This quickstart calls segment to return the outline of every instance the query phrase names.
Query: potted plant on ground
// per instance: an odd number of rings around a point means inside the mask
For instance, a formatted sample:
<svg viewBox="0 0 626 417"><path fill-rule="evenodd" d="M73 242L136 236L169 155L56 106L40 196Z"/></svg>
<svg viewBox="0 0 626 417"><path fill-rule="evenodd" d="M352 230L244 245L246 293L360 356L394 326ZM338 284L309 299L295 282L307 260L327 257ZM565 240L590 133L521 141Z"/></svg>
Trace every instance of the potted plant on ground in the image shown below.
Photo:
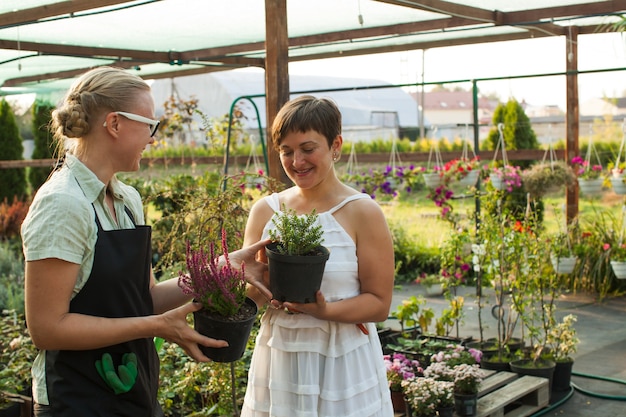
<svg viewBox="0 0 626 417"><path fill-rule="evenodd" d="M576 352L579 341L574 325L577 319L575 315L570 314L563 317L562 321L550 329L547 336L547 343L550 350L549 357L556 362L553 378L552 392L561 392L570 389L571 374L574 361L571 355Z"/></svg>
<svg viewBox="0 0 626 417"><path fill-rule="evenodd" d="M315 302L316 294L320 289L326 262L330 254L329 250L322 245L323 239L323 231L315 210L305 215L298 215L295 210L286 208L283 204L281 212L275 214L272 221L276 228L269 231L269 236L272 242L265 247L268 260L270 287L274 299L282 302L286 301L290 302L305 303Z"/></svg>
<svg viewBox="0 0 626 417"><path fill-rule="evenodd" d="M548 379L551 390L554 370L556 363L545 354L549 351L547 339L551 330L555 325L555 302L560 294L566 275L559 273L551 268L544 268L528 276L529 284L527 294L529 303L522 319L524 326L528 333L530 340L530 349L524 353L526 355L509 363L512 371L522 375L540 376ZM539 252L539 260L547 261L550 257L549 242L544 239L544 250Z"/></svg>
<svg viewBox="0 0 626 417"><path fill-rule="evenodd" d="M202 304L203 308L194 313L194 327L199 333L215 339L226 340L230 346L223 348L213 348L200 345L201 351L208 357L217 362L232 362L242 357L257 313L257 305L246 294L245 265L241 264L241 269L234 268L229 261L226 233L222 228L221 241L223 256L216 254L214 242L210 242L210 251L208 256L202 249L193 250L188 242L186 257L187 272L179 274L178 284L184 293L193 296L194 301Z"/></svg>
<svg viewBox="0 0 626 417"><path fill-rule="evenodd" d="M422 273L419 277L414 280L415 283L424 287L425 292L426 296L435 296L443 294L443 290L440 276L435 274L430 274Z"/></svg>

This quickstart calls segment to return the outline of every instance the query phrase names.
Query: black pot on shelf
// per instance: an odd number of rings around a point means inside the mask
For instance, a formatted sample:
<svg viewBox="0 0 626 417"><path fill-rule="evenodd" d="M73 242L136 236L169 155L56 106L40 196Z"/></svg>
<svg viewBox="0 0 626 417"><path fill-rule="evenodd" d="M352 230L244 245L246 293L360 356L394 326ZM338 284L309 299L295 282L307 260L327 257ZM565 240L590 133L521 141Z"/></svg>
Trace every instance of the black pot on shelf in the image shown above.
<svg viewBox="0 0 626 417"><path fill-rule="evenodd" d="M289 255L279 253L276 249L276 243L272 242L266 246L266 254L268 259L268 263L270 286L273 298L281 302L288 301L288 302L307 303L315 302L316 293L320 289L325 266L330 254L329 250L323 246L319 246L316 251L319 254L313 255Z"/></svg>

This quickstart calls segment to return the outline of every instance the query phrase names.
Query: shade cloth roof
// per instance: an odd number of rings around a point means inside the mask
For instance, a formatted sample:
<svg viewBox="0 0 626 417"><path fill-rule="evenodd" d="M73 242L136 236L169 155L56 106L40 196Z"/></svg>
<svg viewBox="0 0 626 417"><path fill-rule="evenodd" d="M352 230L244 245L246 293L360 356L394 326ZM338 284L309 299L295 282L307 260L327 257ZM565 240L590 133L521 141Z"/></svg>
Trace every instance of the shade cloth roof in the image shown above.
<svg viewBox="0 0 626 417"><path fill-rule="evenodd" d="M108 0L5 0L0 3L0 95L66 88L73 77L94 66L112 65L125 67L145 78L157 79L251 66L264 67L268 49L275 47L273 39L266 40L266 17L273 24L274 5L280 6L282 0L243 0L221 1L193 0L140 0L130 1ZM286 0L289 61L295 61L368 54L551 36L565 36L573 30L582 35L611 30L611 24L621 19L620 15L626 12L626 0L507 0L315 0Z"/></svg>

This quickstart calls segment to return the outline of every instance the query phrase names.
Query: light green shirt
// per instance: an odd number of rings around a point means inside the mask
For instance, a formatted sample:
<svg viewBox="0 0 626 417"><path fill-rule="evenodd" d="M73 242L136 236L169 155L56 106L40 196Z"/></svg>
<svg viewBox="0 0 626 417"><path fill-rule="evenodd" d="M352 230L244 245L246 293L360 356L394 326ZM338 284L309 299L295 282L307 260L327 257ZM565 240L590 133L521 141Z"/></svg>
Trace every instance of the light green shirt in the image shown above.
<svg viewBox="0 0 626 417"><path fill-rule="evenodd" d="M144 219L141 198L136 190L112 177L109 187L112 192L116 217L120 224L116 223L105 202L106 191L105 186L96 175L74 156L67 154L62 168L54 173L50 179L39 188L21 228L24 254L26 262L50 258L55 258L81 265L73 290L72 299L85 284L91 273L97 236L96 213L104 230L123 229L134 228L133 222L125 212L124 205L130 210L137 225L144 225ZM34 400L41 404L48 404L45 380L45 351L40 351L32 367ZM53 279L49 276L42 275L28 279Z"/></svg>

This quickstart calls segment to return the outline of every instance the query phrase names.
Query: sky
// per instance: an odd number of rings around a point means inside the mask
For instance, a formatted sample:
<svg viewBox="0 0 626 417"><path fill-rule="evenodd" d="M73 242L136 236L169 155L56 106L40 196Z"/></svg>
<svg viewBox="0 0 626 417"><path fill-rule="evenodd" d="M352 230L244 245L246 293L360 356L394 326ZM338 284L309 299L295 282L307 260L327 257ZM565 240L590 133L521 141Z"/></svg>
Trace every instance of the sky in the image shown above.
<svg viewBox="0 0 626 417"><path fill-rule="evenodd" d="M422 64L425 83L460 80L560 73L566 70L567 46L565 37L544 38L440 48L423 51L413 51L290 63L289 74L308 74L377 79L396 84L416 83L422 81ZM531 105L555 105L565 110L566 96L566 83L564 75L510 80L488 81L478 81L478 87L481 94L495 93L503 102L513 97L520 102L524 100ZM626 39L619 33L580 35L578 39L578 67L580 71L620 68L626 68ZM579 74L579 99L580 103L593 98L626 96L626 73L622 71ZM446 85L450 87L458 85L464 88L471 88L471 83Z"/></svg>

